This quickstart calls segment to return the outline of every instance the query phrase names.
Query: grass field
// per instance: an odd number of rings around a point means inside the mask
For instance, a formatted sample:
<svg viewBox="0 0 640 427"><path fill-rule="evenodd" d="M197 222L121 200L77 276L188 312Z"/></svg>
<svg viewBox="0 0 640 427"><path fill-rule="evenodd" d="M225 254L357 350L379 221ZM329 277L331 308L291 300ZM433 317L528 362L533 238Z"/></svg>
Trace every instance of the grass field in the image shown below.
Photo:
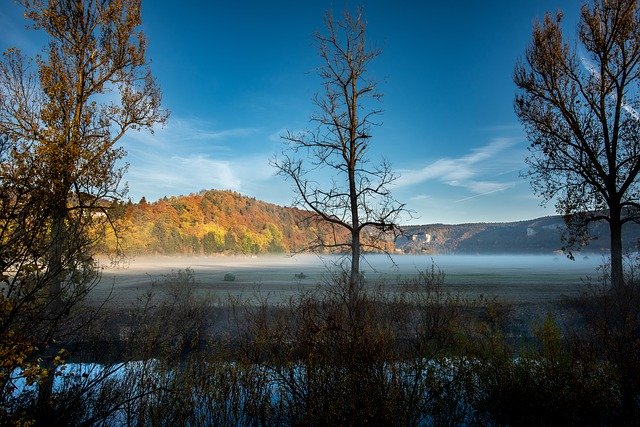
<svg viewBox="0 0 640 427"><path fill-rule="evenodd" d="M393 257L393 263L387 256L373 255L366 258L363 269L368 287L382 286L386 292L399 291L406 280L417 276L419 272L430 269L433 264L444 273L446 290L471 297L483 296L494 297L517 303L532 303L558 300L565 296L577 296L597 275L596 269L603 260L598 256L584 256L573 262L561 256L526 255L453 255L436 257L407 255ZM319 257L315 255L299 255L291 257L283 256L184 256L138 257L129 259L124 265L104 268L101 280L88 299L93 302L101 302L108 298L111 304L127 304L160 281L164 275L182 269L191 269L196 279L197 292L224 299L227 295L250 298L256 296L274 301L286 299L294 294L328 282L332 273L337 271L338 257ZM223 280L229 272L236 278L232 281ZM304 279L295 276L304 273Z"/></svg>

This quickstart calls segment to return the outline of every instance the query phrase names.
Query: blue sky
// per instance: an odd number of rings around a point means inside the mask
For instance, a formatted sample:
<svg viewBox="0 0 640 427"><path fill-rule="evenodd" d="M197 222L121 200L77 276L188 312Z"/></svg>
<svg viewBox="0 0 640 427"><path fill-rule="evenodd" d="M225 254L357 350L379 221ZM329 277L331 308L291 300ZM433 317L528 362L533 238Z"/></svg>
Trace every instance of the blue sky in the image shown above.
<svg viewBox="0 0 640 427"><path fill-rule="evenodd" d="M554 214L553 205L543 209L520 172L525 169L526 137L513 111L514 85L511 78L516 60L522 57L531 37L532 23L547 11L564 10L566 32L573 37L580 4L576 0L450 1L371 1L363 3L368 23L368 38L384 51L370 69L370 75L380 81L380 91L384 94L382 126L375 128L370 155L373 162L385 156L400 176L393 194L416 213L409 223L452 223L519 220ZM269 160L284 147L279 137L284 131L310 128L309 117L313 112L312 96L321 90L315 71L320 62L313 43L313 32L323 29L323 14L330 8L337 16L346 7L357 6L356 2L300 1L180 2L160 0L146 0L143 5L143 29L149 40L148 58L163 93L163 105L172 112L168 123L153 134L130 133L123 144L127 151L129 196L136 202L143 195L150 201L166 195L188 194L205 189L228 189L281 205L289 205L294 197L291 189L269 166ZM0 49L16 46L33 55L43 47L43 38L32 30L25 30L20 6L5 0L0 7Z"/></svg>

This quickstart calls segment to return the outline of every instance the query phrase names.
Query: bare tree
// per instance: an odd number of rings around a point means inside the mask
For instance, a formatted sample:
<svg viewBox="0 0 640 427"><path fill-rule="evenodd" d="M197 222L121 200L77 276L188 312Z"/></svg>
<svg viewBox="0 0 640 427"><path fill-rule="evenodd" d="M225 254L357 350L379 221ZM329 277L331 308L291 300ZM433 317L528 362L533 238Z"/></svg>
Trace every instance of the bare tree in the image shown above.
<svg viewBox="0 0 640 427"><path fill-rule="evenodd" d="M588 242L588 224L601 220L608 222L611 236L611 284L616 287L623 284L622 249L622 225L630 221L637 221L640 217L638 174L640 170L640 106L639 102L640 54L640 11L636 0L596 0L593 6L583 5L577 34L581 47L572 47L562 34L562 14L547 15L542 23L535 23L533 37L523 62L517 63L513 79L520 90L515 99L515 111L526 129L531 145L527 162L530 167L529 173L534 191L548 201L555 200L557 210L564 215L568 226L564 238L568 251Z"/></svg>
<svg viewBox="0 0 640 427"><path fill-rule="evenodd" d="M149 129L167 119L167 112L160 108L161 95L145 59L146 40L140 29L141 0L23 0L25 15L32 23L33 28L43 30L49 40L45 54L29 60L17 49L6 50L0 63L1 208L0 229L2 240L0 252L2 278L6 288L2 296L9 302L2 314L3 337L16 334L16 327L31 328L27 334L41 350L57 339L61 320L67 317L71 308L84 296L96 278L96 265L92 257L102 229L110 224L110 202L121 197L120 182L124 169L116 164L126 153L115 145L128 130Z"/></svg>
<svg viewBox="0 0 640 427"><path fill-rule="evenodd" d="M363 250L380 248L379 239L385 233L395 233L398 229L396 223L404 207L392 197L389 187L396 177L385 160L374 166L367 157L372 138L371 129L381 111L376 104L382 96L377 90L377 84L368 77L368 68L372 61L380 55L380 50L368 46L365 37L366 24L360 10L355 16L345 11L344 18L336 23L330 13L325 16L326 34L319 33L315 36L323 63L319 69L324 91L314 97L314 102L318 110L310 119L317 124L317 130L297 133L289 131L284 137L288 147L273 163L280 174L292 182L297 195L295 204L311 211L319 227L329 228L332 232L318 234L333 237L329 239L319 237L313 248L324 248L350 249L351 257L349 288L352 296L356 294L360 279L360 258ZM367 238L361 238L366 230Z"/></svg>

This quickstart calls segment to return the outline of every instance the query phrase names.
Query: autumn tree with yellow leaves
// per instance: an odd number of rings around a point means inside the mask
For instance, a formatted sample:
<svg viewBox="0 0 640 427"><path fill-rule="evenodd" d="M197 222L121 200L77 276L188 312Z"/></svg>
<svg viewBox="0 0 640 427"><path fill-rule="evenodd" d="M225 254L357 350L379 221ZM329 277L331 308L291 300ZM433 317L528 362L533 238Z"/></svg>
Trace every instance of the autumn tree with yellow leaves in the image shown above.
<svg viewBox="0 0 640 427"><path fill-rule="evenodd" d="M34 350L38 348L41 354L66 332L76 306L97 278L97 266L92 258L99 230L111 225L110 203L123 195L120 184L124 169L116 163L126 153L115 144L130 130L151 129L168 118L167 112L161 108L161 94L149 68L146 56L147 41L141 30L141 0L22 0L21 4L33 29L45 33L48 44L43 54L31 59L15 47L4 52L0 65L0 267L3 282L0 327L0 350L3 354L16 340L25 343L21 348ZM49 374L41 388L45 395L41 400L46 408L47 383L53 381ZM18 357L15 366L22 366Z"/></svg>

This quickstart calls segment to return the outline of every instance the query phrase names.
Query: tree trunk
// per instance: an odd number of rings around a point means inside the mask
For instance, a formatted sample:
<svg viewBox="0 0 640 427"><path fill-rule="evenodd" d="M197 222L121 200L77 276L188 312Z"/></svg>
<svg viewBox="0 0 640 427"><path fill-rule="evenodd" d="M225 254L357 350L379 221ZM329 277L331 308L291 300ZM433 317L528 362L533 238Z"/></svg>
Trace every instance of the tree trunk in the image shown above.
<svg viewBox="0 0 640 427"><path fill-rule="evenodd" d="M49 313L56 318L61 304L61 300L60 302L63 278L63 258L64 246L66 243L66 235L65 224L67 212L66 197L64 197L63 201L53 209L51 235L52 239L50 256L48 260L48 273L50 277L48 285L49 309Z"/></svg>
<svg viewBox="0 0 640 427"><path fill-rule="evenodd" d="M352 233L351 252L351 268L349 280L349 296L352 300L356 298L359 289L360 281L360 254L361 250L359 236L359 234L355 229Z"/></svg>
<svg viewBox="0 0 640 427"><path fill-rule="evenodd" d="M48 341L54 339L53 332L57 330L56 326L60 320L63 303L61 298L62 284L64 279L63 264L63 255L66 236L65 223L67 212L66 197L53 208L52 216L50 256L47 262L47 274L49 278L45 284L48 301L44 313L46 320L49 324L48 330L44 339L46 347L57 348L55 342L49 343ZM49 373L40 381L38 391L38 422L45 425L52 412L51 406L52 400L55 367L53 363L54 353L49 352L43 359L42 365Z"/></svg>
<svg viewBox="0 0 640 427"><path fill-rule="evenodd" d="M357 294L359 290L360 280L360 255L361 251L360 240L360 228L358 206L358 198L356 186L356 180L355 171L356 165L354 160L355 156L354 147L355 133L355 126L352 125L351 146L351 153L352 159L349 165L349 185L351 220L351 268L349 280L349 296L351 303L357 299ZM353 119L352 123L355 121L355 113ZM355 106L355 99L352 101Z"/></svg>
<svg viewBox="0 0 640 427"><path fill-rule="evenodd" d="M611 263L611 284L614 289L620 289L623 284L623 268L622 233L621 212L620 208L612 207L610 210L610 219L609 223L610 229L610 241Z"/></svg>

